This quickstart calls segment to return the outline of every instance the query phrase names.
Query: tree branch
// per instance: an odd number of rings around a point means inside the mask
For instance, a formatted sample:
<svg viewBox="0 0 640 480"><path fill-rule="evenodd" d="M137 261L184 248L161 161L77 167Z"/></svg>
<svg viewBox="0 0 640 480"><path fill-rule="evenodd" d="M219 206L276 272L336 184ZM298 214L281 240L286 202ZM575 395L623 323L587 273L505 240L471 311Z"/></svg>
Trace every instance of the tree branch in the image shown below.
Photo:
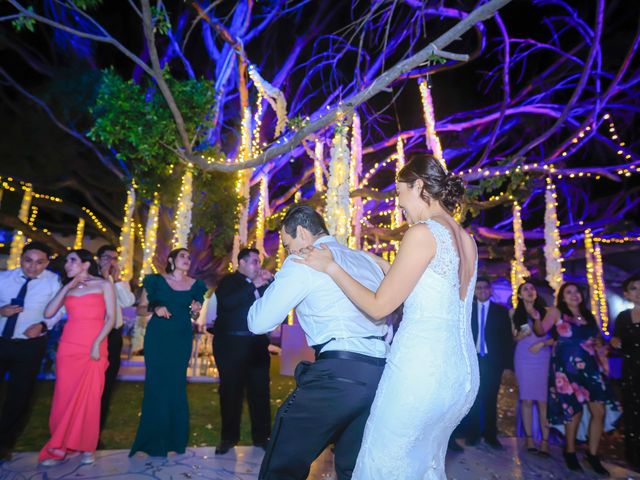
<svg viewBox="0 0 640 480"><path fill-rule="evenodd" d="M143 19L143 26L145 39L147 44L152 68L151 76L156 82L169 108L174 120L182 146L187 154L190 155L192 150L191 145L183 117L164 78L162 68L161 68L155 41L154 27L149 0L141 0Z"/></svg>
<svg viewBox="0 0 640 480"><path fill-rule="evenodd" d="M397 77L426 62L437 51L441 51L467 31L471 29L475 24L490 17L500 8L509 3L512 0L492 0L473 11L469 15L416 54L398 63L375 79L366 89L350 97L337 106L312 121L289 138L283 137L254 159L244 162L233 163L211 162L200 156L186 155L186 160L195 163L203 169L209 171L214 170L230 172L257 166L289 151L301 143L303 139L315 132L337 121L340 115L347 117L351 115L356 107L386 89Z"/></svg>

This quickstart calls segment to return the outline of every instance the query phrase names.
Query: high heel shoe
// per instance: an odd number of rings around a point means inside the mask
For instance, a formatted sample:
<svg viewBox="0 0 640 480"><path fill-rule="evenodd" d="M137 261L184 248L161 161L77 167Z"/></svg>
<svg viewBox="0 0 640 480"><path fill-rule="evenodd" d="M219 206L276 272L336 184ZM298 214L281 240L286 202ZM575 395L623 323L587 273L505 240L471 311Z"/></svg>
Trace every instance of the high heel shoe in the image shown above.
<svg viewBox="0 0 640 480"><path fill-rule="evenodd" d="M609 471L602 465L598 456L597 455L593 455L587 452L585 457L587 461L595 472L602 476L609 477L610 475Z"/></svg>
<svg viewBox="0 0 640 480"><path fill-rule="evenodd" d="M538 454L543 457L548 458L550 457L549 447L548 440L543 439L540 445L540 449L538 450Z"/></svg>
<svg viewBox="0 0 640 480"><path fill-rule="evenodd" d="M567 468L570 470L578 472L582 472L583 470L578 460L575 452L571 452L563 451L563 455Z"/></svg>
<svg viewBox="0 0 640 480"><path fill-rule="evenodd" d="M527 451L533 453L537 452L538 450L535 446L532 436L527 435L526 438L526 443Z"/></svg>
<svg viewBox="0 0 640 480"><path fill-rule="evenodd" d="M80 460L80 464L87 465L95 463L96 459L95 454L94 452L83 452Z"/></svg>

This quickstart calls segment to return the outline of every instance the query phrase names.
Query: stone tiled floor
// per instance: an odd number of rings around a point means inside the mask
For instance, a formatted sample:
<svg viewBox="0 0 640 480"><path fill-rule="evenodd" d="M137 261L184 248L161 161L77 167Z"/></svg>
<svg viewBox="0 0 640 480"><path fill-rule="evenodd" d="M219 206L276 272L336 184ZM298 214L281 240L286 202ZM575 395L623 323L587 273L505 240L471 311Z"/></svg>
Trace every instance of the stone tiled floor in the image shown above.
<svg viewBox="0 0 640 480"><path fill-rule="evenodd" d="M238 447L224 456L215 456L213 447L189 448L187 453L163 459L144 457L127 458L127 450L98 451L96 464L81 467L79 457L71 458L56 467L37 467L37 453L16 453L12 461L0 465L0 480L44 480L73 479L145 480L154 479L171 480L194 479L229 480L256 480L263 452L253 447ZM466 448L464 453L449 455L447 459L447 475L450 480L523 479L594 479L599 477L588 470L579 475L570 473L564 466L559 449L554 448L552 458L546 459L523 451L515 438L501 438L506 450L497 452L482 444ZM335 480L332 456L326 451L315 463L309 478L316 480ZM634 472L617 465L607 464L614 479L640 479L640 473Z"/></svg>

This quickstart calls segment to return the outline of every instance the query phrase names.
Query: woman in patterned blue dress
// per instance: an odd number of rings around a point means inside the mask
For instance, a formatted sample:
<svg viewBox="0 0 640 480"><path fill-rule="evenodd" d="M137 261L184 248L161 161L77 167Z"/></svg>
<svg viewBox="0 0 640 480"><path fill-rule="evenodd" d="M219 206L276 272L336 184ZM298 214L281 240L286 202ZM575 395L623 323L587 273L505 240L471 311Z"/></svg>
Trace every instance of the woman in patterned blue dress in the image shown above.
<svg viewBox="0 0 640 480"><path fill-rule="evenodd" d="M590 414L588 429L588 450L586 460L596 472L608 476L608 472L602 465L597 454L599 444L605 423L605 414L610 413L617 418L619 410L600 359L604 357L604 347L598 326L594 316L587 307L579 286L571 282L567 282L560 287L557 298L557 306L549 308L543 320L535 320L534 331L540 336L550 331L556 342L552 353L549 376L548 417L550 425L560 430L565 429L566 446L564 454L565 461L569 469L577 471L582 470L576 456L575 443L583 412Z"/></svg>

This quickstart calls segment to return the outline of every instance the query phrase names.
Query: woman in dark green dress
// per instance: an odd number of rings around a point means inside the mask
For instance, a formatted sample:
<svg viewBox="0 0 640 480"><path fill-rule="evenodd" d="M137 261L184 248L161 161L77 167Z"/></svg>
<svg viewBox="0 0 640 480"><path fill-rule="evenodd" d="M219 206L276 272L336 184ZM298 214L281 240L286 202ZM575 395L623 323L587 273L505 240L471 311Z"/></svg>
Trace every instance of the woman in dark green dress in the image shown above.
<svg viewBox="0 0 640 480"><path fill-rule="evenodd" d="M135 440L128 456L132 456L139 451L154 456L166 456L169 452L184 453L187 445L189 425L189 415L186 391L186 373L192 349L192 318L196 317L201 307L206 287L202 281L191 278L187 275L191 262L188 250L182 248L171 251L168 258L165 275L147 275L143 282L144 289L139 305L153 313L146 330L144 342L144 351L146 372L141 417Z"/></svg>

